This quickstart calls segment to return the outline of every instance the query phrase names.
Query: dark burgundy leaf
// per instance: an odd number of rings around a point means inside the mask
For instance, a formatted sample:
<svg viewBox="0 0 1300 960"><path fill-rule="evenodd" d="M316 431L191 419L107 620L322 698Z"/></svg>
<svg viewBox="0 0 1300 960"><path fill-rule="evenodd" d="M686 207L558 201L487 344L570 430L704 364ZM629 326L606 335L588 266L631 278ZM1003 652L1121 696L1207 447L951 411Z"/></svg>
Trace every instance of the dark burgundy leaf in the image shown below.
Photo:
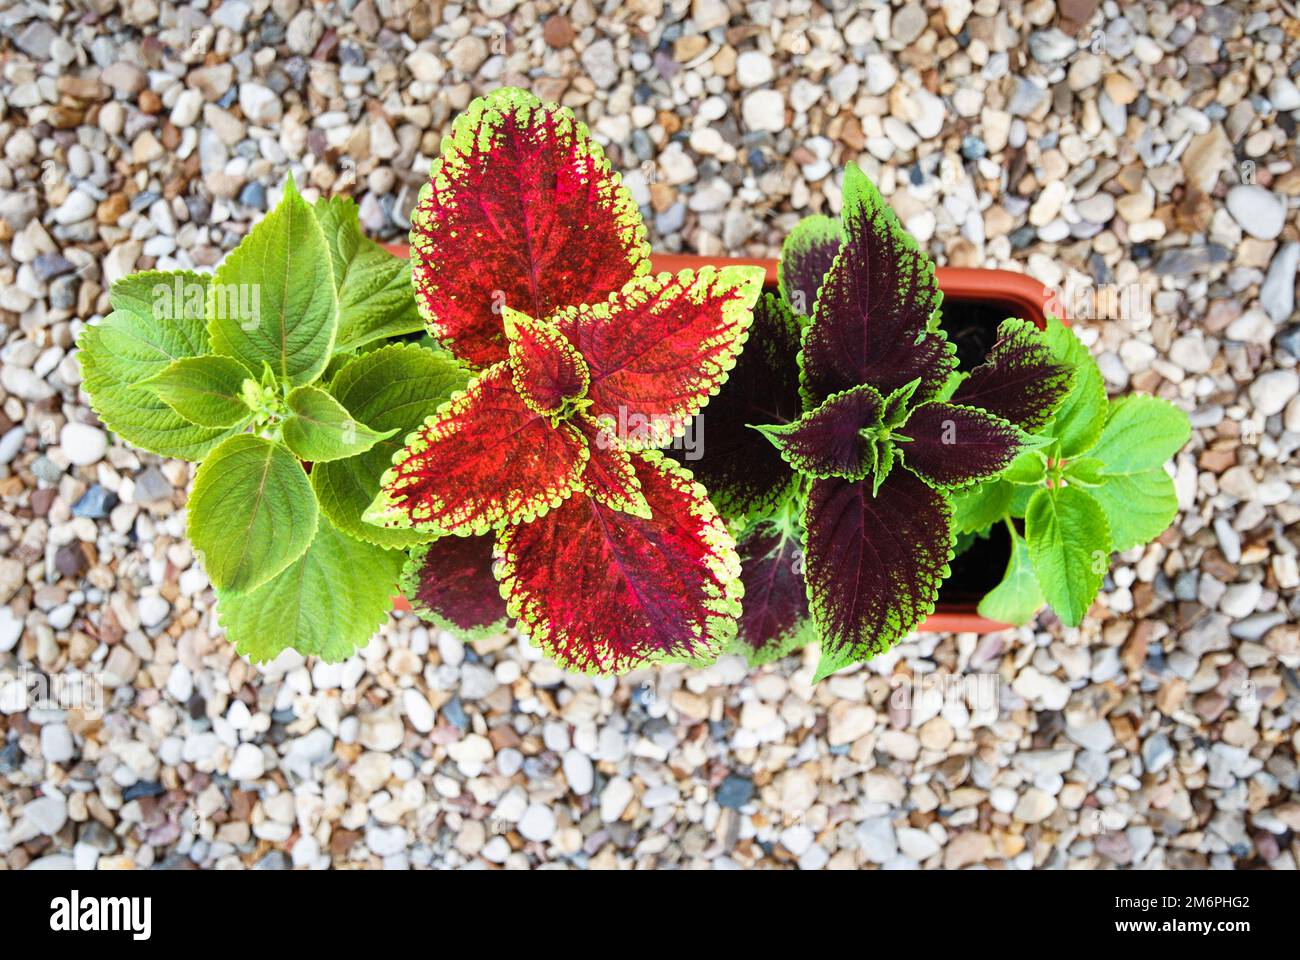
<svg viewBox="0 0 1300 960"><path fill-rule="evenodd" d="M929 332L943 299L935 279L933 263L902 228L887 204L857 167L850 163L845 173L843 223L845 241L822 287L801 351L801 386L807 407L815 406L830 395L867 382L885 395L919 377L921 381L914 400L930 399L941 387L956 364L954 347L938 331Z"/></svg>
<svg viewBox="0 0 1300 960"><path fill-rule="evenodd" d="M1023 320L1007 319L999 328L999 340L989 352L985 363L973 369L953 394L953 402L981 408L1006 419L1029 432L1035 432L1045 426L1073 385L1073 372L1067 365L1054 362L1051 349L1044 335L1033 324Z"/></svg>
<svg viewBox="0 0 1300 960"><path fill-rule="evenodd" d="M767 514L789 493L795 476L770 442L748 424L781 424L797 419L801 413L796 358L799 347L799 326L788 305L772 294L764 294L756 305L748 341L720 394L710 400L698 419L702 432L703 457L688 464L696 479L708 489L711 499L725 518L736 519Z"/></svg>
<svg viewBox="0 0 1300 960"><path fill-rule="evenodd" d="M852 662L867 659L892 647L933 610L940 584L948 574L952 552L951 507L945 496L907 471L895 469L873 498L869 482L838 479L815 480L804 513L806 536L806 577L811 612L823 646L816 681Z"/></svg>
<svg viewBox="0 0 1300 960"><path fill-rule="evenodd" d="M882 397L872 386L864 384L830 397L817 408L791 424L763 426L761 430L793 468L810 477L827 477L834 476L859 479L871 471L875 464L871 452L871 442L861 433L863 429L879 425L884 405Z"/></svg>
<svg viewBox="0 0 1300 960"><path fill-rule="evenodd" d="M797 535L786 533L775 523L763 523L756 526L740 540L737 548L741 560L744 595L738 633L734 648L745 654L750 665L755 666L782 657L813 639L802 567L802 553Z"/></svg>
<svg viewBox="0 0 1300 960"><path fill-rule="evenodd" d="M1018 428L1000 417L976 408L940 402L928 402L914 408L906 421L898 429L898 449L906 466L927 481L943 487L958 487L994 476L1010 464L1024 448L1024 435Z"/></svg>
<svg viewBox="0 0 1300 960"><path fill-rule="evenodd" d="M506 605L492 571L493 536L449 536L414 548L402 573L401 588L417 614L435 624L462 634L478 635L503 627L506 616Z"/></svg>
<svg viewBox="0 0 1300 960"><path fill-rule="evenodd" d="M783 242L779 266L779 283L782 296L796 314L806 317L811 315L824 278L840 248L842 237L839 221L823 215L813 215L802 220L792 229Z"/></svg>

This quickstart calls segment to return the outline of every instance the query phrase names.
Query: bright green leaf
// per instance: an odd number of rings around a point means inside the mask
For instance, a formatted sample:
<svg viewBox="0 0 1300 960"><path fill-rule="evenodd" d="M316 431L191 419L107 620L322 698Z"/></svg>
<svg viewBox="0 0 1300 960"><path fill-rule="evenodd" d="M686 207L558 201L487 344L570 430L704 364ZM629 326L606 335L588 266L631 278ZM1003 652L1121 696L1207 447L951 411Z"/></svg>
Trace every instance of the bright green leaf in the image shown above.
<svg viewBox="0 0 1300 960"><path fill-rule="evenodd" d="M1161 466L1139 473L1104 478L1100 486L1090 488L1089 492L1101 506L1109 523L1113 549L1123 551L1155 539L1171 524L1178 512L1178 501L1173 481Z"/></svg>
<svg viewBox="0 0 1300 960"><path fill-rule="evenodd" d="M1012 496L1007 509L1008 514L1013 518L1023 519L1031 498L1041 487L1026 485L1011 485Z"/></svg>
<svg viewBox="0 0 1300 960"><path fill-rule="evenodd" d="M340 371L330 386L331 394L359 419L378 431L397 430L392 436L375 444L371 449L355 457L314 465L310 479L325 513L344 533L384 547L405 547L431 539L428 534L402 528L383 528L362 522L361 517L379 491L380 477L391 466L393 455L405 447L405 436L419 427L454 392L464 388L469 376L448 354L413 344L393 344L358 357Z"/></svg>
<svg viewBox="0 0 1300 960"><path fill-rule="evenodd" d="M250 592L237 595L218 590L217 618L240 654L255 662L269 662L287 648L331 662L341 661L366 644L387 618L405 554L366 544L341 534L324 516L308 549L274 578Z"/></svg>
<svg viewBox="0 0 1300 960"><path fill-rule="evenodd" d="M273 577L302 555L316 534L318 515L317 502L303 467L283 446L251 434L239 434L226 440L207 457L197 471L188 507L188 533L209 578L216 587L230 593L253 590Z"/></svg>
<svg viewBox="0 0 1300 960"><path fill-rule="evenodd" d="M101 421L133 446L162 455L197 461L233 431L225 429L197 427L179 415L151 390L139 386L178 359L209 353L209 346L203 320L207 292L208 276L189 272L141 272L115 282L110 293L111 313L101 321L83 328L78 339L83 388Z"/></svg>
<svg viewBox="0 0 1300 960"><path fill-rule="evenodd" d="M1078 626L1096 595L1109 564L1111 545L1106 516L1097 501L1085 491L1075 486L1055 489L1040 488L1029 502L1025 518L1026 538L1035 573L1046 600L1066 626Z"/></svg>
<svg viewBox="0 0 1300 960"><path fill-rule="evenodd" d="M890 427L896 427L905 420L908 413L908 404L922 380L918 377L891 392L885 400L881 419L884 425Z"/></svg>
<svg viewBox="0 0 1300 960"><path fill-rule="evenodd" d="M877 495L881 486L888 477L894 466L896 458L896 447L892 441L884 441L875 445L874 457L876 461L871 478L872 484L872 493L873 497Z"/></svg>
<svg viewBox="0 0 1300 960"><path fill-rule="evenodd" d="M318 199L313 209L323 231L329 250L338 297L338 329L334 350L348 352L375 341L419 331L423 326L412 290L409 260L392 255L361 233L357 206L350 197L340 197Z"/></svg>
<svg viewBox="0 0 1300 960"><path fill-rule="evenodd" d="M1111 403L1105 425L1096 444L1087 451L1089 456L1100 460L1108 476L1136 474L1160 467L1185 445L1190 435L1190 422L1184 412L1165 400L1148 395L1129 395Z"/></svg>
<svg viewBox="0 0 1300 960"><path fill-rule="evenodd" d="M987 482L951 494L954 511L953 526L958 533L966 533L984 530L1004 517L1009 509L1014 490L1013 485L996 478Z"/></svg>
<svg viewBox="0 0 1300 960"><path fill-rule="evenodd" d="M1069 462L1066 466L1064 474L1067 481L1073 484L1093 487L1103 482L1103 462L1095 457L1085 457Z"/></svg>
<svg viewBox="0 0 1300 960"><path fill-rule="evenodd" d="M1074 457L1091 447L1101 433L1107 415L1107 398L1104 383L1100 371L1088 350L1072 331L1054 317L1049 317L1046 334L1054 356L1058 361L1069 364L1075 372L1074 386L1059 407L1053 425L1049 429L1060 444L1060 454L1067 458Z"/></svg>
<svg viewBox="0 0 1300 960"><path fill-rule="evenodd" d="M175 360L153 377L141 385L153 391L176 412L193 424L204 427L234 427L246 424L254 413L245 398L244 383L251 382L247 369L235 359L217 355L206 355Z"/></svg>
<svg viewBox="0 0 1300 960"><path fill-rule="evenodd" d="M1021 625L1032 620L1045 601L1034 571L1027 542L1013 530L1011 534L1011 553L1003 580L980 601L977 610L980 615L1002 623Z"/></svg>
<svg viewBox="0 0 1300 960"><path fill-rule="evenodd" d="M1016 458L1002 475L1002 479L1014 484L1027 484L1034 485L1041 484L1045 477L1045 457L1037 450L1028 450Z"/></svg>
<svg viewBox="0 0 1300 960"><path fill-rule="evenodd" d="M969 377L969 373L964 371L953 370L949 375L937 394L933 399L940 402L949 402L956 391L965 380Z"/></svg>
<svg viewBox="0 0 1300 960"><path fill-rule="evenodd" d="M295 388L285 399L291 414L284 420L282 438L293 454L304 460L317 463L339 460L358 455L373 447L377 442L392 436L398 431L395 427L381 433L356 420L341 403L323 389L311 385Z"/></svg>
<svg viewBox="0 0 1300 960"><path fill-rule="evenodd" d="M819 643L819 657L813 680L814 685L825 678L854 663L862 661L861 655L856 655L851 645L846 644L834 649L829 649L825 643ZM815 622L811 632L812 639L817 639L819 636Z"/></svg>
<svg viewBox="0 0 1300 960"><path fill-rule="evenodd" d="M337 323L337 300L329 251L318 220L289 179L281 203L257 224L216 270L208 291L207 318L214 351L236 358L253 370L261 370L263 361L269 363L278 378L292 384L310 383L324 370L332 351Z"/></svg>

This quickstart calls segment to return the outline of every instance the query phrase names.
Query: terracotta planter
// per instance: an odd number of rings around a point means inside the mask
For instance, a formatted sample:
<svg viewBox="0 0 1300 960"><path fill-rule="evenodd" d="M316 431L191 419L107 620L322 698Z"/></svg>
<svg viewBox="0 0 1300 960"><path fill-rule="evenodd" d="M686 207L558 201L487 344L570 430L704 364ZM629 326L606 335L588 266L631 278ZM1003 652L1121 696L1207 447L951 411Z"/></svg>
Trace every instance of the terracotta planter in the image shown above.
<svg viewBox="0 0 1300 960"><path fill-rule="evenodd" d="M973 324L991 324L993 329L1003 318L1018 317L1032 321L1041 328L1045 325L1045 306L1048 294L1041 283L1025 275L1003 270L938 267L936 275L943 294L945 311L954 306L970 310ZM943 587L934 613L917 627L917 631L986 633L1009 629L1008 625L990 620L977 614L978 596L946 600ZM772 291L777 287L777 260L771 259L707 257L694 255L653 253L650 258L654 272L673 272L705 266L754 265L763 267L766 272L765 286ZM1000 557L980 557L979 566L993 569L995 577L984 589L990 589L1000 580L1006 564L1009 548L1004 544ZM386 248L398 256L409 256L408 244L386 244ZM398 609L410 609L405 598L398 597L394 606Z"/></svg>

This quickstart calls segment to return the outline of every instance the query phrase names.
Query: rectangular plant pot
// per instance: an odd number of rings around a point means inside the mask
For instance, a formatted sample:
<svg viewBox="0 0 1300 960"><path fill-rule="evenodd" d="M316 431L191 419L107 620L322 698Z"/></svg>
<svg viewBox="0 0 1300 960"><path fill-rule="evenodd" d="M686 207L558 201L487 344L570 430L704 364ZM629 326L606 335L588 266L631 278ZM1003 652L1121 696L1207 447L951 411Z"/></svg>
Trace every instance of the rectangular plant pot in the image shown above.
<svg viewBox="0 0 1300 960"><path fill-rule="evenodd" d="M964 368L978 363L994 341L998 324L1010 317L1025 319L1042 328L1046 322L1045 306L1050 291L1028 276L1004 270L938 267L935 273L943 296L943 327L958 346L958 356ZM918 626L916 631L987 633L1010 628L979 615L976 608L980 598L1000 581L1009 558L1009 545L1005 532L998 526L987 541L981 541L952 563L952 575L941 588L935 612ZM774 292L778 287L776 259L711 257L654 253L650 258L654 272L674 272L706 266L757 265L766 270L765 288ZM385 247L398 256L409 256L408 244L389 244ZM409 610L404 598L398 597L396 607Z"/></svg>

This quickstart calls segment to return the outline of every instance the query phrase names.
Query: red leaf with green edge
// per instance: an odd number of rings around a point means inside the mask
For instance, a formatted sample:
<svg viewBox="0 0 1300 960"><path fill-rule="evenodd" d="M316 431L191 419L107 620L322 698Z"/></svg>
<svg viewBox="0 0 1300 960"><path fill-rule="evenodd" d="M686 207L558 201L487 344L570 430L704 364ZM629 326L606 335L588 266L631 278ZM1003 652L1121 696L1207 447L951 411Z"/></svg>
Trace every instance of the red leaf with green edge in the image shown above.
<svg viewBox="0 0 1300 960"><path fill-rule="evenodd" d="M663 446L684 432L687 422L719 391L745 342L764 275L761 267L732 266L637 278L605 302L570 306L550 318L576 347L590 369L590 415L613 418L620 438L630 450Z"/></svg>
<svg viewBox="0 0 1300 960"><path fill-rule="evenodd" d="M587 444L589 459L581 477L582 491L611 509L628 512L646 518L650 517L650 510L643 494L631 454L626 451L611 429L584 413L580 412L570 421L581 433Z"/></svg>
<svg viewBox="0 0 1300 960"><path fill-rule="evenodd" d="M781 425L765 425L758 428L772 443L795 470L810 477L823 478L835 476L858 480L870 473L875 464L871 451L872 443L861 431L879 425L885 402L874 387L864 384L830 397L817 408L793 423Z"/></svg>
<svg viewBox="0 0 1300 960"><path fill-rule="evenodd" d="M497 536L497 571L511 613L540 649L567 669L598 674L622 673L643 665L673 662L710 663L734 636L740 609L740 566L733 541L702 488L684 470L655 450L633 457L652 520L615 511L589 498L574 498L536 522L508 527Z"/></svg>
<svg viewBox="0 0 1300 960"><path fill-rule="evenodd" d="M924 480L941 487L959 487L995 476L1008 466L1025 448L1025 435L1017 427L1000 417L976 408L940 402L928 402L914 408L895 436L904 464Z"/></svg>
<svg viewBox="0 0 1300 960"><path fill-rule="evenodd" d="M413 549L401 574L401 589L417 614L427 621L465 637L476 637L504 629L507 614L505 601L493 576L493 536L485 535L465 537L448 536Z"/></svg>
<svg viewBox="0 0 1300 960"><path fill-rule="evenodd" d="M1074 375L1069 366L1055 361L1046 337L1031 322L1009 318L1000 325L998 340L988 354L985 363L972 369L953 394L953 402L987 410L1030 432L1036 432L1048 423L1073 384Z"/></svg>
<svg viewBox="0 0 1300 960"><path fill-rule="evenodd" d="M852 662L867 659L892 647L933 610L940 584L948 575L954 539L951 527L951 507L946 497L907 471L895 469L872 498L869 482L838 479L817 480L813 482L803 516L805 531L805 570L810 610L821 638L821 657L815 681Z"/></svg>
<svg viewBox="0 0 1300 960"><path fill-rule="evenodd" d="M800 357L801 386L806 408L816 407L828 396L867 382L886 395L920 377L915 399L921 401L934 396L956 365L955 348L934 328L942 298L931 261L901 226L883 198L855 165L849 163L845 176L842 221L845 240L822 286L810 325L805 329Z"/></svg>
<svg viewBox="0 0 1300 960"><path fill-rule="evenodd" d="M590 380L588 369L580 354L561 332L552 325L506 307L503 311L503 320L509 342L509 360L513 385L529 408L540 414L549 416L560 412L568 401L580 398L585 394Z"/></svg>
<svg viewBox="0 0 1300 960"><path fill-rule="evenodd" d="M729 650L744 654L750 666L757 666L785 656L815 638L815 632L809 615L805 584L802 569L802 552L798 538L787 534L775 523L762 523L750 530L739 542L737 547L741 563L744 595L737 636Z"/></svg>
<svg viewBox="0 0 1300 960"><path fill-rule="evenodd" d="M703 425L703 457L690 465L696 479L703 483L721 514L731 520L770 514L789 494L796 478L777 450L749 424L782 424L798 419L801 412L797 366L794 360L799 348L799 326L788 304L772 294L764 294L755 307L748 342L719 394L711 400L698 421Z"/></svg>
<svg viewBox="0 0 1300 960"><path fill-rule="evenodd" d="M843 236L839 221L823 215L815 215L802 219L787 235L782 245L778 271L779 284L782 296L796 314L806 317L811 315L825 276L839 251Z"/></svg>
<svg viewBox="0 0 1300 960"><path fill-rule="evenodd" d="M455 121L412 212L410 237L416 302L431 332L459 357L475 367L485 367L508 357L500 307L505 304L539 319L566 305L602 301L634 277L649 272L649 248L639 211L601 149L569 109L543 103L527 91L505 87L474 101Z"/></svg>
<svg viewBox="0 0 1300 960"><path fill-rule="evenodd" d="M570 423L553 424L527 407L512 386L508 364L503 362L486 370L407 438L407 445L381 480L381 490L363 518L380 526L406 527L441 534L481 534L502 524L532 521L574 493L588 455L582 436Z"/></svg>

